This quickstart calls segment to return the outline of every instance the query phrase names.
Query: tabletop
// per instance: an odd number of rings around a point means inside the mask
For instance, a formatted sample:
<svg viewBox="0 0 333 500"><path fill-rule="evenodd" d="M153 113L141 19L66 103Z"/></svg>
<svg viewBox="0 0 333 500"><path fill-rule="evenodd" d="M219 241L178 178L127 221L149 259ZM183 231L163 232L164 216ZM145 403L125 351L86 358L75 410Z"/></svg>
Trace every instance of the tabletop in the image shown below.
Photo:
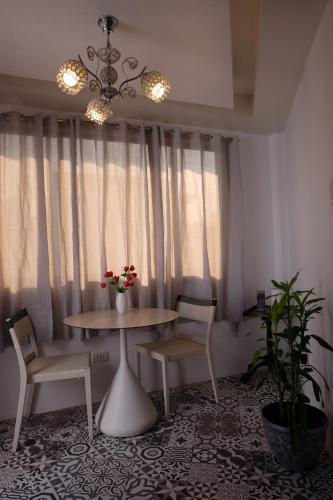
<svg viewBox="0 0 333 500"><path fill-rule="evenodd" d="M118 313L116 309L106 310L92 311L71 316L64 319L64 323L69 326L90 329L121 329L145 327L161 324L176 320L180 315L175 311L166 309L148 308L143 309L132 309L122 314Z"/></svg>
<svg viewBox="0 0 333 500"><path fill-rule="evenodd" d="M256 305L244 311L243 316L246 317L259 317L265 319L270 319L271 317L271 307L267 305L264 309L258 309Z"/></svg>

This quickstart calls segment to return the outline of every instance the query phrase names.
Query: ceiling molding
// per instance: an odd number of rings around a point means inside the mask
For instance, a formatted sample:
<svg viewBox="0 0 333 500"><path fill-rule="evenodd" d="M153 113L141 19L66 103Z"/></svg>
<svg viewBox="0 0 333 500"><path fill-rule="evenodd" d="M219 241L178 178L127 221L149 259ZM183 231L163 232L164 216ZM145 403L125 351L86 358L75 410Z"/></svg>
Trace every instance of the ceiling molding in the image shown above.
<svg viewBox="0 0 333 500"><path fill-rule="evenodd" d="M164 123L218 130L225 130L249 133L266 134L283 131L317 30L328 0L230 0L230 25L229 36L232 46L233 68L229 64L226 86L233 82L234 90L232 98L224 107L199 103L176 100L175 95L171 93L168 100L158 105L140 96L133 99L115 100L113 104L114 118ZM3 17L0 21L0 109L9 111L18 107L62 113L83 113L91 96L90 90L86 89L75 96L67 96L60 91L54 81L4 74L4 54L18 54L10 49L15 40L12 31L1 32ZM209 17L214 15L214 9L207 11L210 15L200 25L200 12L190 18L191 27L183 9L191 0L182 0L182 10L179 6L179 0L172 0L175 9L173 15L177 13L184 24L184 33L173 32L175 25L162 23L160 27L166 37L171 32L170 46L174 49L168 54L168 62L181 77L181 85L190 89L194 78L187 79L173 60L173 53L181 44L182 36L189 31L204 41L209 34ZM145 62L145 53L139 50L141 45L154 48L155 39L158 35L158 22L163 16L156 16L156 25L147 35L139 22L143 18L142 5L138 0L131 0L132 9L141 9L137 29L133 29L134 21L123 22L121 36L125 41L128 36ZM207 44L201 57L194 51L196 58L197 77L202 94L212 92L208 84L221 75L221 62L215 52L211 62L216 69L205 73L201 58L209 58ZM29 33L24 32L24 50L18 45L27 65L34 54L29 51L29 35L33 31L29 25ZM92 8L99 11L107 0L97 0L92 3L87 0L80 0L80 5L86 5L89 12ZM126 16L129 0L115 0L116 14ZM45 44L37 62L41 66L50 59L50 47ZM71 3L70 13L61 10L62 1L53 4L57 18L75 12ZM63 54L58 51L57 44L52 44L52 60L62 61ZM87 43L97 27L91 25L83 35ZM47 16L48 29L52 30L54 24L52 16ZM33 20L36 25L42 21L36 9ZM69 56L75 48L73 44L63 48ZM45 16L45 0L30 0L35 4L42 2ZM13 59L13 65L20 69L20 60ZM210 6L216 7L219 0L211 0ZM149 46L145 45L147 37L152 37ZM11 0L11 5L17 5L20 0ZM87 23L87 11L82 19ZM163 70L163 57L159 69ZM157 3L149 0L155 8ZM193 58L193 53L189 51L189 57ZM59 27L54 26L58 35ZM215 32L213 40L219 35ZM117 46L122 47L121 41Z"/></svg>

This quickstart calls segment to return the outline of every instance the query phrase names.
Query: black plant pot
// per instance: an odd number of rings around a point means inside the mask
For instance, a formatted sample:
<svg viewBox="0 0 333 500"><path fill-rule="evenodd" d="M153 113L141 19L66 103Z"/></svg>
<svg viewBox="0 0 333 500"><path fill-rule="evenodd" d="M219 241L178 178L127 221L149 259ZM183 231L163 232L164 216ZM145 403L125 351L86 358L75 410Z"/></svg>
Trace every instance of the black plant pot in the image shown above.
<svg viewBox="0 0 333 500"><path fill-rule="evenodd" d="M325 444L326 431L328 426L328 421L326 415L319 409L310 405L306 405L308 422L308 430L300 432L299 442L296 449L292 448L290 439L289 428L278 424L279 420L279 404L276 402L268 405L263 408L262 412L266 436L273 456L275 460L280 466L289 471L305 471L314 468L323 449Z"/></svg>

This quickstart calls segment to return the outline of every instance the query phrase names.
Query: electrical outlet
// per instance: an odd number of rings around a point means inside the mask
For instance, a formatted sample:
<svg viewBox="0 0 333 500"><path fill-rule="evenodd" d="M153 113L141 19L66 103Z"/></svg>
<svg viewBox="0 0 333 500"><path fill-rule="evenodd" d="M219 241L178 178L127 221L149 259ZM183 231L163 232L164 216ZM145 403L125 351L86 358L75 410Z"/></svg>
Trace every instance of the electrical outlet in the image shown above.
<svg viewBox="0 0 333 500"><path fill-rule="evenodd" d="M109 352L93 352L92 355L92 361L94 364L97 363L101 363L108 362L109 360Z"/></svg>

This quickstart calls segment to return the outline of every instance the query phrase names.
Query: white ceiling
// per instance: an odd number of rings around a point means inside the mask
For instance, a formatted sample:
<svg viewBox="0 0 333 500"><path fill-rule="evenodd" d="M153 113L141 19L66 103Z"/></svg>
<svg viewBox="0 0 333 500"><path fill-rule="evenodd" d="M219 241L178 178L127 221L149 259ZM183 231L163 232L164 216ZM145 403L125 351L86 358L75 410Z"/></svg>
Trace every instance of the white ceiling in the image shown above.
<svg viewBox="0 0 333 500"><path fill-rule="evenodd" d="M91 65L86 56L86 46L93 45L96 49L105 46L105 36L96 23L100 15L111 14L119 19L119 24L111 38L111 43L121 51L123 57L134 56L139 60L139 71L146 64L149 69L162 71L172 83L170 98L174 100L217 107L233 108L233 96L232 65L228 0L112 0L92 0L11 0L2 3L0 19L0 74L11 75L53 82L58 69L64 60L77 57L78 53ZM121 67L118 62L115 67L120 75Z"/></svg>
<svg viewBox="0 0 333 500"><path fill-rule="evenodd" d="M59 67L64 60L74 57L79 53L84 56L87 45L104 46L105 37L95 22L100 15L111 14L119 18L119 25L112 37L112 44L119 49L124 57L132 55L139 59L140 69L144 65L165 73L172 83L172 90L167 101L158 106L140 95L135 99L116 100L113 105L114 120L121 118L161 122L200 127L268 134L283 130L319 24L328 0L24 0L2 0L0 15L0 111L14 109L63 113L83 113L91 94L88 88L73 97L62 94L55 82L55 76Z"/></svg>

